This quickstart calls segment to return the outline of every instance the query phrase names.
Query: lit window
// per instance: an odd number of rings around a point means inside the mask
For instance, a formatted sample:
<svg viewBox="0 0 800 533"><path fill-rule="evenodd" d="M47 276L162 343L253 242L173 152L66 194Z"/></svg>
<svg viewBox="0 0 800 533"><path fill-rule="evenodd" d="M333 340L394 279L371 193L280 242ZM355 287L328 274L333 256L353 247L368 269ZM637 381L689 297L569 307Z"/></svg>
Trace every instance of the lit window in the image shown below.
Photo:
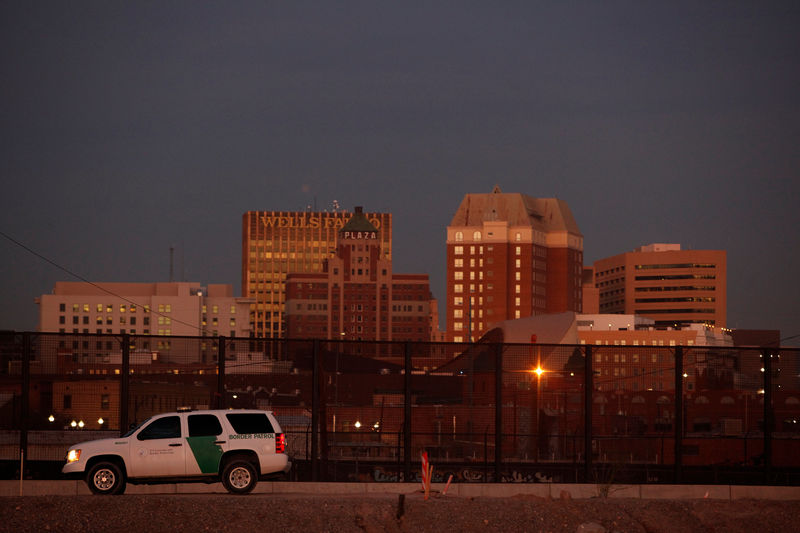
<svg viewBox="0 0 800 533"><path fill-rule="evenodd" d="M463 240L463 234L461 231L457 231L455 234L455 241L458 242L462 242Z"/></svg>
<svg viewBox="0 0 800 533"><path fill-rule="evenodd" d="M521 248L520 246L516 246L515 249L515 255L521 255Z"/></svg>
<svg viewBox="0 0 800 533"><path fill-rule="evenodd" d="M457 280L462 280L463 278L463 272L461 271L458 271L454 272L454 279Z"/></svg>
<svg viewBox="0 0 800 533"><path fill-rule="evenodd" d="M455 246L454 249L454 254L457 255L463 255L463 246Z"/></svg>
<svg viewBox="0 0 800 533"><path fill-rule="evenodd" d="M459 293L463 292L463 285L461 284L454 284L454 291L455 293Z"/></svg>
<svg viewBox="0 0 800 533"><path fill-rule="evenodd" d="M473 240L477 242L481 241L482 237L481 232L479 231L475 231L473 234Z"/></svg>
<svg viewBox="0 0 800 533"><path fill-rule="evenodd" d="M516 259L515 262L515 267L517 268L521 268L521 261L520 259Z"/></svg>
<svg viewBox="0 0 800 533"><path fill-rule="evenodd" d="M454 267L459 268L463 267L463 259L461 258L457 258L455 259L454 260Z"/></svg>

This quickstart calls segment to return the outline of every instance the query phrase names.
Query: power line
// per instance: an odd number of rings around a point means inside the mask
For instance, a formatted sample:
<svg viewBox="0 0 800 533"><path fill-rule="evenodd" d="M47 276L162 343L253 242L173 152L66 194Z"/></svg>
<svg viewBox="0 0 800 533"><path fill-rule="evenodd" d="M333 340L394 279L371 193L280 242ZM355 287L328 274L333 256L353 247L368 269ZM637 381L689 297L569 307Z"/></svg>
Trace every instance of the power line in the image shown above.
<svg viewBox="0 0 800 533"><path fill-rule="evenodd" d="M118 294L98 284L91 281L48 258L21 242L0 230L0 235L40 259L73 277L98 289L103 292L120 299L132 305L143 305L134 301L126 297ZM168 318L172 321L197 329L202 333L202 326L188 323L151 309L150 312L158 316Z"/></svg>

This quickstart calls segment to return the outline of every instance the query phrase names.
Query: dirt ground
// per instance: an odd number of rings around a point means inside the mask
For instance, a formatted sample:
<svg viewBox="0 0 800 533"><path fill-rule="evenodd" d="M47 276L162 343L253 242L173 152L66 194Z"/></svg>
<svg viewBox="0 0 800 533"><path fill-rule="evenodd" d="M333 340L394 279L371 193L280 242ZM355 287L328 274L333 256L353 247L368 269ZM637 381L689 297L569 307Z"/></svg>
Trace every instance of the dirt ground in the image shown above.
<svg viewBox="0 0 800 533"><path fill-rule="evenodd" d="M800 501L727 500L661 500L615 499L553 500L532 497L474 498L433 495L427 502L420 492L406 495L382 494L355 496L254 494L245 496L221 494L184 495L63 496L0 497L0 532L45 531L139 533L173 531L247 532L251 531L288 532L423 532L476 531L531 532L732 532L796 532L800 518Z"/></svg>

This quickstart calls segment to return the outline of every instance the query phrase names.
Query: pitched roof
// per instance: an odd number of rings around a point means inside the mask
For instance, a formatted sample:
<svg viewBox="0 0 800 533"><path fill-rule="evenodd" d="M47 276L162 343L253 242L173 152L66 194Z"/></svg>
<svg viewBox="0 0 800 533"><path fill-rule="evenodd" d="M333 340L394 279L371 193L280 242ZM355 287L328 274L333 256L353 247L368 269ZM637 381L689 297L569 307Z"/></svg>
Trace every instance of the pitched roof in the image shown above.
<svg viewBox="0 0 800 533"><path fill-rule="evenodd" d="M466 194L452 219L450 226L481 226L484 221L500 220L508 222L509 226L529 226L544 231L566 231L577 235L581 235L580 231L571 211L565 201L555 198L536 198L518 193L503 193L499 187L495 186L491 193L472 193Z"/></svg>
<svg viewBox="0 0 800 533"><path fill-rule="evenodd" d="M345 231L356 232L360 231L363 232L375 232L379 230L370 222L364 214L362 206L356 206L353 215L347 223L341 228L340 233Z"/></svg>

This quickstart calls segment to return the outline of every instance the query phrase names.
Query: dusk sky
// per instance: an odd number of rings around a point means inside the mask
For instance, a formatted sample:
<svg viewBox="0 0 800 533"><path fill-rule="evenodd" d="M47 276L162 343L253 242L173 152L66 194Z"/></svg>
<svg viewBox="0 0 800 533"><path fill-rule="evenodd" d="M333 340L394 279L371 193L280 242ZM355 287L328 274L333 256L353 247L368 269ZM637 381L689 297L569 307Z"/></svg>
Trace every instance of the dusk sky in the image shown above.
<svg viewBox="0 0 800 533"><path fill-rule="evenodd" d="M0 329L36 330L38 311L34 298L51 291L56 281L77 279L21 246L90 281L148 282L169 280L170 246L175 246L175 280L233 284L236 296L241 292L241 215L248 210L331 210L332 204L393 213L395 273L429 273L435 297L445 304L445 230L465 193L489 193L493 187L537 197L557 197L568 203L584 236L585 264L655 242L728 251L728 325L733 328L780 329L782 338L800 335L800 238L800 1L378 2L127 2L9 1L0 4L0 176Z"/></svg>

